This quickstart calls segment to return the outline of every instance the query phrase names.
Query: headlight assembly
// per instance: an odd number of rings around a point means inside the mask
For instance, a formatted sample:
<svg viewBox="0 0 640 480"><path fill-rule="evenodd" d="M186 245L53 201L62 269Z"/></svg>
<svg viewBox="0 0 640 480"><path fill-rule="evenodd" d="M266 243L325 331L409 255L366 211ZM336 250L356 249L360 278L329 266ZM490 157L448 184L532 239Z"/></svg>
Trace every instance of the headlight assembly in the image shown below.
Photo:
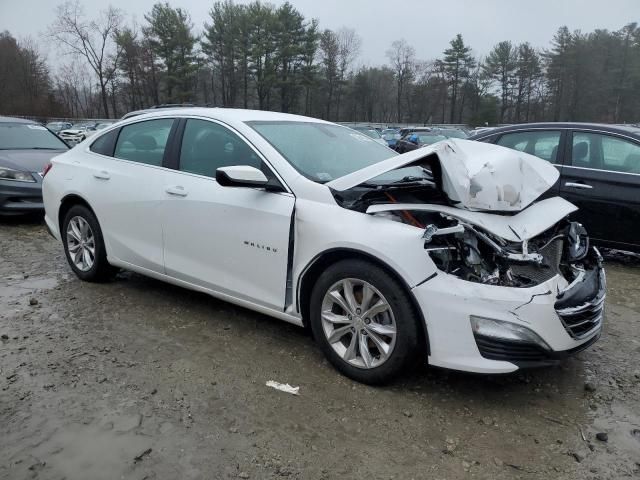
<svg viewBox="0 0 640 480"><path fill-rule="evenodd" d="M472 328L474 335L512 342L532 343L541 347L546 350L552 350L549 346L540 336L530 329L526 327L509 322L471 315L470 318Z"/></svg>
<svg viewBox="0 0 640 480"><path fill-rule="evenodd" d="M0 167L0 180L7 180L23 182L34 182L36 181L32 175L28 172L21 171L12 169L5 167Z"/></svg>

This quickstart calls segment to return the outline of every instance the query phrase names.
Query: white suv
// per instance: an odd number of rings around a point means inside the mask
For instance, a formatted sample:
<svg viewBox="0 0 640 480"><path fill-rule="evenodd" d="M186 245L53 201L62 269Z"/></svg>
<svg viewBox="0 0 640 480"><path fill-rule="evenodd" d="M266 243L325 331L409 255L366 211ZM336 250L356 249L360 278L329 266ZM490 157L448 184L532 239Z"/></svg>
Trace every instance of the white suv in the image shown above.
<svg viewBox="0 0 640 480"><path fill-rule="evenodd" d="M493 145L454 139L401 155L348 128L306 117L260 111L181 107L143 114L113 125L51 161L43 185L47 227L62 243L71 268L84 281L108 280L116 268L123 268L208 294L295 324L308 327L332 364L349 377L368 383L388 382L410 363L426 357L431 365L474 372L501 373L555 362L594 343L602 328L605 281L600 259L581 226L566 219L576 208L561 198L537 199L558 179L557 169L541 159Z"/></svg>

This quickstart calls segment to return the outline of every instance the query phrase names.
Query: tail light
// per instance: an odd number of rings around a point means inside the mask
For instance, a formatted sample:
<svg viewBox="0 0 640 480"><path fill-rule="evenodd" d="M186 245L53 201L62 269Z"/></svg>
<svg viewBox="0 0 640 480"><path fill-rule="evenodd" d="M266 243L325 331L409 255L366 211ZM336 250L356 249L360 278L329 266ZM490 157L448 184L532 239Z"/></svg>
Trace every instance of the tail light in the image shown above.
<svg viewBox="0 0 640 480"><path fill-rule="evenodd" d="M42 174L43 179L46 175L51 169L53 165L51 162L50 162L45 165Z"/></svg>

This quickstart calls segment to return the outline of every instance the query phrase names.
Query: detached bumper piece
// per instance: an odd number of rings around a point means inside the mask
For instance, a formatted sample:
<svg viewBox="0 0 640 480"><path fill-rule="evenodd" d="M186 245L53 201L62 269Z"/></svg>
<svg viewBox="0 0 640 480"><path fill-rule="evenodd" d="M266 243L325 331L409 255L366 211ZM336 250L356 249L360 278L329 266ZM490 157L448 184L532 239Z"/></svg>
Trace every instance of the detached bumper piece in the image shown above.
<svg viewBox="0 0 640 480"><path fill-rule="evenodd" d="M604 313L604 302L606 295L606 280L601 258L598 252L594 249L596 257L596 265L591 269L586 271L571 285L558 295L558 300L555 304L556 311L569 335L576 340L587 338L601 330Z"/></svg>
<svg viewBox="0 0 640 480"><path fill-rule="evenodd" d="M474 335L475 340L482 357L493 360L506 361L514 364L521 368L531 368L555 365L561 361L586 349L599 339L599 333L586 342L572 349L563 351L554 351L546 350L535 344L522 342L516 342Z"/></svg>

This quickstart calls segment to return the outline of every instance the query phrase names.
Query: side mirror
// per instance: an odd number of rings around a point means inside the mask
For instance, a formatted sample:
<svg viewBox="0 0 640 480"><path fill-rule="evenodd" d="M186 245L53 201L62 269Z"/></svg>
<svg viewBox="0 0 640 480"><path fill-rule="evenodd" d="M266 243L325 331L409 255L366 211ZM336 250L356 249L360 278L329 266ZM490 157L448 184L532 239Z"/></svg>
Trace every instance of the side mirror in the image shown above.
<svg viewBox="0 0 640 480"><path fill-rule="evenodd" d="M262 171L254 167L246 165L221 167L216 170L216 180L221 186L238 187L261 187L265 188L269 185L269 180Z"/></svg>

